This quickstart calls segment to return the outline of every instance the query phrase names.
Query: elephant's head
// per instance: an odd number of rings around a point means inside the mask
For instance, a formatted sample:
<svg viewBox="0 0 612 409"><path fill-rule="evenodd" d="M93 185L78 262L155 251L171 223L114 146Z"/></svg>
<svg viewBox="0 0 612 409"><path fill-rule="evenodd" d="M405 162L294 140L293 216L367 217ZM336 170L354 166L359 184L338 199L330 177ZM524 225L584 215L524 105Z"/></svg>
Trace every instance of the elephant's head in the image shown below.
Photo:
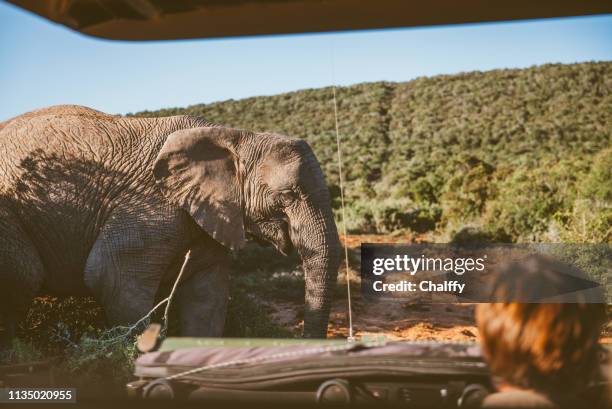
<svg viewBox="0 0 612 409"><path fill-rule="evenodd" d="M306 142L273 134L255 134L238 130L216 127L204 127L177 131L169 136L161 150L154 166L154 177L168 199L188 212L203 230L230 249L241 248L247 235L272 243L280 252L286 255L296 248L301 257L305 274L306 290L304 324L304 337L322 338L326 336L333 285L335 285L339 260L339 240L330 205L329 195L320 166L314 154Z"/></svg>

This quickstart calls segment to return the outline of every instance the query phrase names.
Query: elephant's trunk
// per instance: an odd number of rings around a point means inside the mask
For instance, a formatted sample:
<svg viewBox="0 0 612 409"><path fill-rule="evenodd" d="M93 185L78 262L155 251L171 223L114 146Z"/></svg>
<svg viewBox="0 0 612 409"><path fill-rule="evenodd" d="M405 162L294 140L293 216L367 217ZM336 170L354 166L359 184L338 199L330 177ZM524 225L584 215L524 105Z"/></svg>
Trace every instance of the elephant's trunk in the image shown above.
<svg viewBox="0 0 612 409"><path fill-rule="evenodd" d="M317 263L308 261L305 261L303 265L305 273L305 287L306 291L304 317L304 327L303 334L305 338L326 338L330 311L334 288L336 281L338 265L338 251L334 250L335 256L328 255L325 260Z"/></svg>
<svg viewBox="0 0 612 409"><path fill-rule="evenodd" d="M324 183L322 189L306 201L293 213L289 215L292 240L302 259L305 276L305 303L303 336L307 338L325 338L327 334L327 328L334 287L336 283L340 256L340 245L337 231L329 201L329 194Z"/></svg>

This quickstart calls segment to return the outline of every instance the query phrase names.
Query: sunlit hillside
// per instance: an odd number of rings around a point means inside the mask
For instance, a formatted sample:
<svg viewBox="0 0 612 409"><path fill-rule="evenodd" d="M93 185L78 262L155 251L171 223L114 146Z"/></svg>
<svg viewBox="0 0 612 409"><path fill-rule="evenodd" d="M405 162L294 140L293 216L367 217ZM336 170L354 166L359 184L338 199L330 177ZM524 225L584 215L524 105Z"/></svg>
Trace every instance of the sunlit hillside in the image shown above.
<svg viewBox="0 0 612 409"><path fill-rule="evenodd" d="M418 78L404 83L366 83L338 89L339 119L347 181L348 224L351 231L388 233L404 229L438 238L462 240L472 238L507 241L529 241L534 240L599 242L612 240L612 174L612 154L610 139L612 131L612 62L598 62L567 65L555 64L525 69L512 69ZM160 116L179 114L197 115L224 125L260 131L270 131L304 138L311 144L324 168L336 208L339 204L333 101L331 88L298 91L274 96L259 97L139 113L135 115Z"/></svg>

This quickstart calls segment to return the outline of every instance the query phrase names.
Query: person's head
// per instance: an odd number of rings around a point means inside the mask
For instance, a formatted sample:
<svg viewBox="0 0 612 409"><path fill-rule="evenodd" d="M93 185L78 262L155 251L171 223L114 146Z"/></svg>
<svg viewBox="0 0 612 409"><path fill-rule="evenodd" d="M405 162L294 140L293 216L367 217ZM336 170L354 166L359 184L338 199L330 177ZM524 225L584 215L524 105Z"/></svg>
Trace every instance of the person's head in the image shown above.
<svg viewBox="0 0 612 409"><path fill-rule="evenodd" d="M544 288L549 295L567 293L568 281L579 279L580 273L566 265L541 256L533 256L520 263L512 263L503 270L496 281L495 290L502 303L479 304L476 310L476 319L481 339L482 348L493 375L505 383L516 387L547 392L572 392L583 388L593 376L598 366L598 340L602 326L606 319L606 304L589 302L594 300L579 296L567 303L516 302L526 300L535 300L543 295L536 293Z"/></svg>

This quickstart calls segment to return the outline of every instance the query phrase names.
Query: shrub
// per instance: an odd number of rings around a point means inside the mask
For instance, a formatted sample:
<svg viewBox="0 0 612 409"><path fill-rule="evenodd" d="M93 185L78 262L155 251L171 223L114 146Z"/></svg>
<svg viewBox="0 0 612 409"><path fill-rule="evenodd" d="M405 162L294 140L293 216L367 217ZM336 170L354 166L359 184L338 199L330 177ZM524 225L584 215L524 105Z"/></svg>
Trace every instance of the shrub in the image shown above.
<svg viewBox="0 0 612 409"><path fill-rule="evenodd" d="M612 149L606 149L596 156L589 172L580 180L578 196L571 209L556 215L556 221L560 227L559 238L564 242L587 243L612 243Z"/></svg>
<svg viewBox="0 0 612 409"><path fill-rule="evenodd" d="M547 163L535 168L522 167L510 172L506 178L494 180L497 192L495 196L487 205L483 219L484 223L491 230L503 231L515 240L535 241L543 238L556 214L568 211L572 206L576 196L576 189L577 181L584 170L583 164L570 161L561 161L552 163Z"/></svg>
<svg viewBox="0 0 612 409"><path fill-rule="evenodd" d="M491 192L491 181L494 170L493 166L473 156L469 155L465 157L458 157L455 166L455 171L444 188L441 198L443 210L443 222L455 220L464 220L479 217L484 209Z"/></svg>

